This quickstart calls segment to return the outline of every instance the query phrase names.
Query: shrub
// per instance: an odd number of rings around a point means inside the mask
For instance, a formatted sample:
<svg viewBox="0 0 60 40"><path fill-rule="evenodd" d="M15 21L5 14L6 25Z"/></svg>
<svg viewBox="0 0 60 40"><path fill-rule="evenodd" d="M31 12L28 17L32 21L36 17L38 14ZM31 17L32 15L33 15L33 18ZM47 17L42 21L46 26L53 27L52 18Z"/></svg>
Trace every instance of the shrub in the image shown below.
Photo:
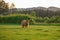
<svg viewBox="0 0 60 40"><path fill-rule="evenodd" d="M25 19L29 19L28 18L32 19L33 18L29 15L23 14L16 15L12 14L5 16L0 16L0 23L8 23L17 24L21 24L21 21ZM34 21L32 20L31 19L30 24L34 24Z"/></svg>

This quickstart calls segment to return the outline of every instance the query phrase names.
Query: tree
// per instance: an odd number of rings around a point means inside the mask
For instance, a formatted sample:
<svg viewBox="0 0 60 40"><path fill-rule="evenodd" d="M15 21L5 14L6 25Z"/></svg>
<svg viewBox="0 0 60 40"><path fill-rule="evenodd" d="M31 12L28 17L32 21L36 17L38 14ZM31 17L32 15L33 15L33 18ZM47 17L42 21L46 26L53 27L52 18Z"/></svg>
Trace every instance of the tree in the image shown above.
<svg viewBox="0 0 60 40"><path fill-rule="evenodd" d="M9 10L9 3L5 3L5 1L4 0L0 0L0 14L3 14Z"/></svg>
<svg viewBox="0 0 60 40"><path fill-rule="evenodd" d="M36 12L35 11L31 11L31 16L36 16Z"/></svg>
<svg viewBox="0 0 60 40"><path fill-rule="evenodd" d="M17 9L13 9L15 8L15 6L13 2L10 6L10 8L9 8L11 13L15 12L13 11Z"/></svg>
<svg viewBox="0 0 60 40"><path fill-rule="evenodd" d="M49 18L48 17L44 17L44 23L49 23Z"/></svg>
<svg viewBox="0 0 60 40"><path fill-rule="evenodd" d="M54 16L50 18L50 22L53 23L55 23L57 20L56 16Z"/></svg>
<svg viewBox="0 0 60 40"><path fill-rule="evenodd" d="M16 8L15 7L14 3L13 2L10 7L10 9Z"/></svg>
<svg viewBox="0 0 60 40"><path fill-rule="evenodd" d="M40 23L44 22L44 21L42 17L36 17L35 21L38 23Z"/></svg>
<svg viewBox="0 0 60 40"><path fill-rule="evenodd" d="M58 16L60 16L60 10L57 10L55 15Z"/></svg>

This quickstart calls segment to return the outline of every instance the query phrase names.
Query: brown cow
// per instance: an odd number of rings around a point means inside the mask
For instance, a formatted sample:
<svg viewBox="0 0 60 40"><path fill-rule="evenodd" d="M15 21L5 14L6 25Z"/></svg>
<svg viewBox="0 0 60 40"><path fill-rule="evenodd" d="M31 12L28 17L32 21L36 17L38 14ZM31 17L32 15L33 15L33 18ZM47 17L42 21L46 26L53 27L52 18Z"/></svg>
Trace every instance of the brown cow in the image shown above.
<svg viewBox="0 0 60 40"><path fill-rule="evenodd" d="M24 28L29 26L29 20L27 19L28 20L23 20L21 23L22 27Z"/></svg>

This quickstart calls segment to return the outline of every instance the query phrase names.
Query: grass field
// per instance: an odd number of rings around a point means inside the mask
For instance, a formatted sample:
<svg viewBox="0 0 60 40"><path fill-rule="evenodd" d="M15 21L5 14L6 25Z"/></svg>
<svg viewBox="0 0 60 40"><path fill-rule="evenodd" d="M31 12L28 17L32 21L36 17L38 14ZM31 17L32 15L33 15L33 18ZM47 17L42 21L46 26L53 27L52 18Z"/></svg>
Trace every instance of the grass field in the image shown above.
<svg viewBox="0 0 60 40"><path fill-rule="evenodd" d="M60 40L60 26L46 26L34 25L30 25L30 27L28 28L22 28L21 25L0 25L0 40Z"/></svg>

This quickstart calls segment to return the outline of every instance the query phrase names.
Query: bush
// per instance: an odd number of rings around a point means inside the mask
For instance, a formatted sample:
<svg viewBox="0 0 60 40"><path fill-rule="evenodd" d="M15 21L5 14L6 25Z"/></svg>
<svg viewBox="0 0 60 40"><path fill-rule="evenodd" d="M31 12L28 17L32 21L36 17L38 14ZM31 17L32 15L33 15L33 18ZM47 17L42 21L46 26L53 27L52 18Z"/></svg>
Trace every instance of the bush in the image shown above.
<svg viewBox="0 0 60 40"><path fill-rule="evenodd" d="M60 23L60 16L54 16L50 18L46 17L42 18L43 17L37 17L26 14L9 14L11 15L2 16L1 14L0 19L0 23L4 23L15 24L21 24L21 22L22 20L30 18L30 24L43 23Z"/></svg>
<svg viewBox="0 0 60 40"><path fill-rule="evenodd" d="M36 17L35 20L36 22L43 23L44 21L42 17Z"/></svg>
<svg viewBox="0 0 60 40"><path fill-rule="evenodd" d="M58 16L54 16L50 18L50 22L53 23L60 23L60 17Z"/></svg>
<svg viewBox="0 0 60 40"><path fill-rule="evenodd" d="M44 23L49 23L50 21L50 19L48 17L44 17Z"/></svg>
<svg viewBox="0 0 60 40"><path fill-rule="evenodd" d="M0 23L8 23L17 24L21 24L21 21L25 19L29 19L28 18L32 19L33 18L29 15L23 14L16 15L12 14L5 16L0 16ZM34 24L34 21L32 20L31 19L30 24Z"/></svg>

